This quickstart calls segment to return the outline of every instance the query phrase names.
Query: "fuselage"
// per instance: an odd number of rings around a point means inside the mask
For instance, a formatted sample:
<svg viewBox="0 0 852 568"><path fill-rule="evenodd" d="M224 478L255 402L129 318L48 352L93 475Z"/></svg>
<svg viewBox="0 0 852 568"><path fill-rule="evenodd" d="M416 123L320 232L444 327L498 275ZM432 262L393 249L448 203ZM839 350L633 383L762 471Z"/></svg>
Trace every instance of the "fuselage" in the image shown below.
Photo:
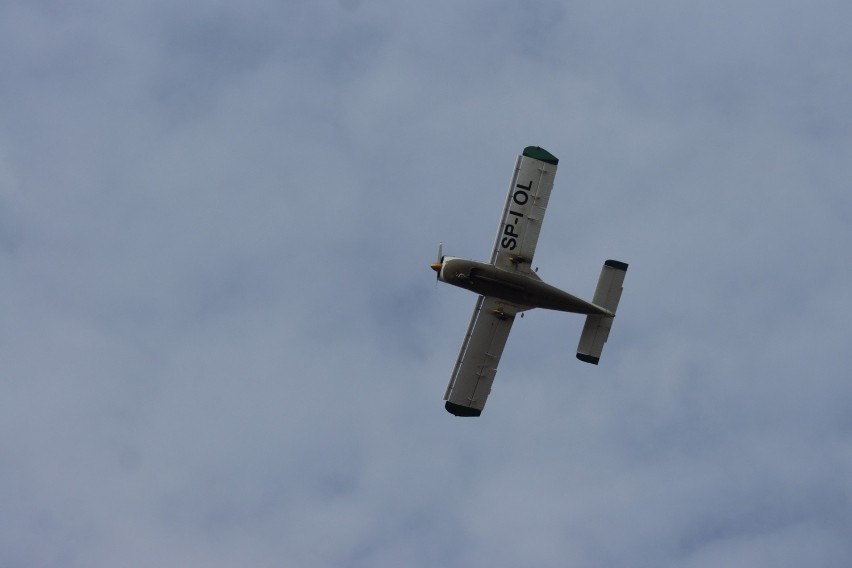
<svg viewBox="0 0 852 568"><path fill-rule="evenodd" d="M466 289L485 296L493 296L521 306L533 307L574 313L604 315L613 315L608 310L567 293L542 281L535 275L507 271L491 264L451 257L445 257L440 264L432 265L438 272L441 281Z"/></svg>

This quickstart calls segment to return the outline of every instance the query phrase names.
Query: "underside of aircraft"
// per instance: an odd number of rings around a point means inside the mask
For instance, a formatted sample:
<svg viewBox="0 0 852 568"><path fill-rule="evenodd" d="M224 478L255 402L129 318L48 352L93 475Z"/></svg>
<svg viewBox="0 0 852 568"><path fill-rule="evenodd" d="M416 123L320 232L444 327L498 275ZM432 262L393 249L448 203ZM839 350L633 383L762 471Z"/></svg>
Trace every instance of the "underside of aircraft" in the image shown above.
<svg viewBox="0 0 852 568"><path fill-rule="evenodd" d="M501 356L516 315L533 307L587 315L577 350L577 359L597 365L615 317L628 264L614 260L605 260L592 301L584 300L543 282L531 265L559 160L541 147L529 146L517 159L490 262L486 263L443 255L440 244L437 261L430 266L437 272L437 280L478 293L477 302L444 397L446 410L457 416L480 416L490 392Z"/></svg>

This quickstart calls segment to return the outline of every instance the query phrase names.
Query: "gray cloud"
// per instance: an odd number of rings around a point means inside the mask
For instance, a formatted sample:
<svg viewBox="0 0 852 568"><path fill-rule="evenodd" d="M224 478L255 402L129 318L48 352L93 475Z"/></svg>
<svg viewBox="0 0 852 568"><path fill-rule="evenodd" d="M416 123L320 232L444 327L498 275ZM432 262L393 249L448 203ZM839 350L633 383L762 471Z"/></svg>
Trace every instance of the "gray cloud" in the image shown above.
<svg viewBox="0 0 852 568"><path fill-rule="evenodd" d="M587 565L592 566L846 566L851 558L849 334L850 140L848 8L832 1L807 6L753 2L710 5L522 2L394 6L373 2L324 2L301 6L259 1L237 7L213 2L56 6L49 3L6 3L0 13L0 353L0 564L14 566L202 565L335 566ZM537 255L545 280L589 296L602 260L615 257L632 263L618 320L599 368L581 365L573 358L580 318L532 311L514 327L486 413L476 422L451 419L440 401L474 298L434 283L428 267L440 239L448 253L486 259L515 153L528 144L543 145L560 157L560 170Z"/></svg>

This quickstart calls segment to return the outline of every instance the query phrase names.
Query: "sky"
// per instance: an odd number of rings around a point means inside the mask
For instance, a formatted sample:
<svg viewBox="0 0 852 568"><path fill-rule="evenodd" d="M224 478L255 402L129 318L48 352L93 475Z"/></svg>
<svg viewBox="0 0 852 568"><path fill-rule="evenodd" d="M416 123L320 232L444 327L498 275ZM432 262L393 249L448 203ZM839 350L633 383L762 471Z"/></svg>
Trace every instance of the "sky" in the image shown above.
<svg viewBox="0 0 852 568"><path fill-rule="evenodd" d="M586 566L590 567L845 566L852 564L852 253L852 41L849 2L491 1L408 3L356 0L220 2L4 0L0 13L0 565L12 567L204 566L337 567ZM604 259L630 263L616 321L598 367L575 360L582 316L534 310L515 323L487 406L479 419L456 418L444 411L442 397L476 297L436 282L429 267L442 240L446 255L488 260L515 157L528 145L541 145L561 160L535 259L542 279L581 297L591 297Z"/></svg>

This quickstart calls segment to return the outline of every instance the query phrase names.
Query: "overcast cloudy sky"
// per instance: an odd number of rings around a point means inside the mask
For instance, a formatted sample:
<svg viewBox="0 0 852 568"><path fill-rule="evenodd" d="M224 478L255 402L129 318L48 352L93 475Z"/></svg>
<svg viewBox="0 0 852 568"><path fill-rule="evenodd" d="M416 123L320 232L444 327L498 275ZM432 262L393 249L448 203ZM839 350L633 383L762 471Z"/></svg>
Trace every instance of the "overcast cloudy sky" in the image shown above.
<svg viewBox="0 0 852 568"><path fill-rule="evenodd" d="M294 2L4 0L0 5L0 565L12 567L212 566L335 567L589 566L593 567L852 566L852 34L849 2L495 1L397 3L365 0ZM468 292L435 283L429 265L441 240L447 254L487 260L516 155L527 145L541 145L561 159L535 262L545 281L590 298L605 258L630 262L618 318L598 368L574 359L582 317L534 310L515 324L487 407L479 420L446 414L441 399L475 300Z"/></svg>

